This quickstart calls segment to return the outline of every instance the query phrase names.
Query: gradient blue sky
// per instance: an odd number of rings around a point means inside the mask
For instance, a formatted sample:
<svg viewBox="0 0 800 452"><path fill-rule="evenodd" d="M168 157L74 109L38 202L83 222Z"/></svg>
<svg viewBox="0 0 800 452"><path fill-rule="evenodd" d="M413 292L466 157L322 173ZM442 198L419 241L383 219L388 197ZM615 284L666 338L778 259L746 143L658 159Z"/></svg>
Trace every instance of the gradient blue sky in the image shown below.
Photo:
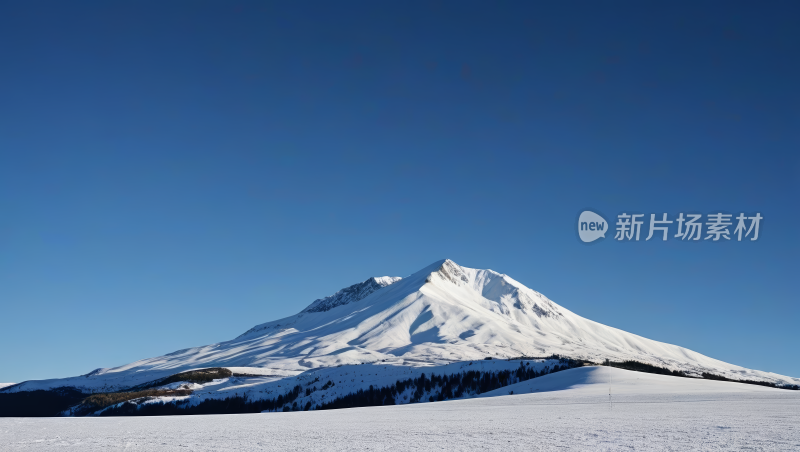
<svg viewBox="0 0 800 452"><path fill-rule="evenodd" d="M548 2L43 2L8 1L0 9L0 382L65 377L234 337L258 323L294 314L316 299L374 275L405 276L441 258L507 274L584 317L746 367L800 376L797 279L800 179L800 39L797 2L594 2L553 5ZM577 242L574 220L586 206L614 217L618 212L760 212L764 218L758 242L601 242L588 246Z"/></svg>

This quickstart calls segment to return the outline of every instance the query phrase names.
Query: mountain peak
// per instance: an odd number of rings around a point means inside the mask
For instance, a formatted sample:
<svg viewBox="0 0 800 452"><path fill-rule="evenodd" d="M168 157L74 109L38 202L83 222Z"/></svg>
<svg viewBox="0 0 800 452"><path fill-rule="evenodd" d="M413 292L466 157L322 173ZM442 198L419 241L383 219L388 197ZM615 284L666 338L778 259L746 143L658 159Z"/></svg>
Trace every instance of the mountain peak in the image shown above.
<svg viewBox="0 0 800 452"><path fill-rule="evenodd" d="M458 286L468 284L469 280L463 268L450 259L445 259L438 268L438 269L431 273L427 280L430 282L432 277L438 277L446 281L448 281Z"/></svg>

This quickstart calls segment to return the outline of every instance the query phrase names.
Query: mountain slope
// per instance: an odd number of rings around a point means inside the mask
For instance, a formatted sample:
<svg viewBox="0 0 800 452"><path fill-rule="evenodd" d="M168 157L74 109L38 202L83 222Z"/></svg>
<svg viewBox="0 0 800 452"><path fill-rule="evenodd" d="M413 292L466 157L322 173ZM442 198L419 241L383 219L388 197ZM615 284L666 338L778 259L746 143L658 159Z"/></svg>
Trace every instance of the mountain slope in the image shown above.
<svg viewBox="0 0 800 452"><path fill-rule="evenodd" d="M583 318L505 275L493 271L461 267L448 259L435 263L404 279L390 277L372 278L317 301L296 315L259 325L231 341L188 349L114 368L99 369L85 376L69 379L28 382L12 387L16 391L67 385L96 390L120 389L189 369L204 367L227 367L239 372L279 377L295 375L312 368L383 361L387 363L422 366L491 357L546 356L553 354L599 362L606 359L614 361L635 360L697 375L708 372L734 379L762 380L780 384L800 384L800 379L747 369L710 358L682 347L654 341Z"/></svg>

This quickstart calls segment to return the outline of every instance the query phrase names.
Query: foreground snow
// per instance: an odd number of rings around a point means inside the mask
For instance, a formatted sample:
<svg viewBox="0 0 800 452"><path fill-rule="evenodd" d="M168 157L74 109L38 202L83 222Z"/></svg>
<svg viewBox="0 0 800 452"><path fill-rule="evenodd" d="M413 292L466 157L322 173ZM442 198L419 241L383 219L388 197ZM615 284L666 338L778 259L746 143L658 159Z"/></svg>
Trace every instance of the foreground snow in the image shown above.
<svg viewBox="0 0 800 452"><path fill-rule="evenodd" d="M619 450L623 449L672 450L729 450L733 449L796 450L800 447L800 396L798 392L725 382L697 380L632 372L619 369L594 367L567 370L518 384L517 391L530 382L535 393L433 403L342 410L241 415L110 418L0 418L0 443L11 450L102 450L118 448L137 450L297 450L475 450L480 449L503 450ZM613 405L609 403L609 384L612 391Z"/></svg>
<svg viewBox="0 0 800 452"><path fill-rule="evenodd" d="M0 383L0 388L6 387L8 386L12 386L16 383Z"/></svg>

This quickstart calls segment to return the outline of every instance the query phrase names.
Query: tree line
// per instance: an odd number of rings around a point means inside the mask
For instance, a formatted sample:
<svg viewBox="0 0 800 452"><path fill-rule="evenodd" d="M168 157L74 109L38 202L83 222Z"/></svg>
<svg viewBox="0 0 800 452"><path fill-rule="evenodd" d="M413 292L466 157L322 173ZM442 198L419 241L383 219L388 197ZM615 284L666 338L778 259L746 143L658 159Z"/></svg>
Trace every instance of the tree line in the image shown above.
<svg viewBox="0 0 800 452"><path fill-rule="evenodd" d="M419 377L399 380L389 386L377 387L371 385L366 389L361 389L321 403L315 403L310 400L301 405L297 400L301 395L309 396L317 390L316 386L309 386L304 390L301 385L297 385L287 393L271 399L249 399L247 394L237 395L223 399L208 399L196 404L187 400L172 402L158 402L138 404L129 401L103 411L100 416L220 414L292 411L322 410L374 406L393 405L407 401L398 399L404 395L409 397L407 403L415 403L439 401L459 398L470 395L477 395L519 382L566 369L583 366L585 361L560 358L557 364L538 370L527 362L521 362L517 369L496 371L488 370L471 370L448 374L433 374L429 376L423 373ZM326 389L334 385L331 380L322 387Z"/></svg>

